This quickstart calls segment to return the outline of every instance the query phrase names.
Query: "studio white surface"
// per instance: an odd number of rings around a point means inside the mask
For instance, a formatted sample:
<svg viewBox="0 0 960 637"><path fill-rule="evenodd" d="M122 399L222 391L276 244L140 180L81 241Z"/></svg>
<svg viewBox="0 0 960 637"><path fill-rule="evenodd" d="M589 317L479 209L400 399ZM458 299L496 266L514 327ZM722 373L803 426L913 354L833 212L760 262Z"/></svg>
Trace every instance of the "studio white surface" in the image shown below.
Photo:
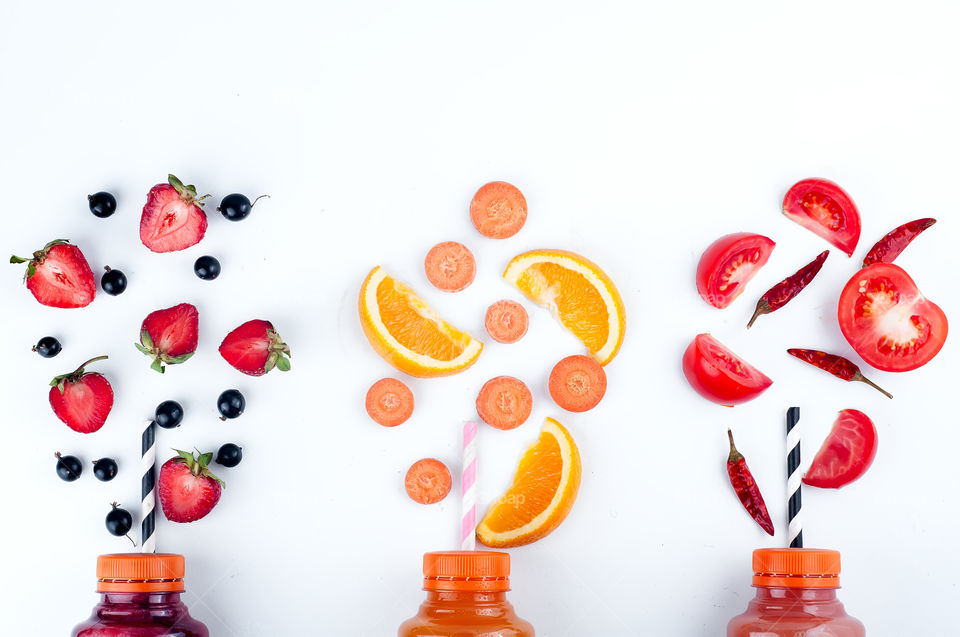
<svg viewBox="0 0 960 637"><path fill-rule="evenodd" d="M954 335L934 362L910 374L865 373L896 396L891 402L865 385L844 383L786 356L786 347L815 347L854 357L835 323L836 298L870 244L900 222L928 215L939 221L899 259L927 295L960 321L955 269L960 96L956 5L944 2L886 8L878 3L399 3L20 3L5 5L0 23L0 168L4 208L0 254L26 254L57 237L78 243L98 275L107 264L128 274L128 291L77 311L42 308L21 285L22 266L8 266L0 280L2 577L0 634L65 635L93 607L95 557L130 548L102 526L111 500L138 509L139 422L163 399L178 399L187 411L182 428L160 432L160 447L211 450L230 440L245 448L241 466L220 471L228 487L211 516L188 526L158 521L159 548L187 555L190 610L218 636L391 635L420 602L420 554L457 544L458 498L425 508L406 499L401 478L413 460L437 456L457 471L460 421L473 417L476 392L488 377L509 373L528 382L536 398L532 420L511 433L480 429L479 494L481 510L507 486L518 458L548 414L567 424L581 447L585 477L569 520L541 543L514 550L512 602L542 635L719 635L750 597L750 550L782 544L785 536L784 409L800 405L807 464L841 408L859 408L873 417L881 435L876 463L863 479L837 493L805 489L806 544L843 551L842 599L874 637L951 633L958 590L955 387L959 362ZM619 285L628 313L626 342L608 368L608 395L594 411L573 416L553 406L545 387L551 365L582 347L544 312L527 302L531 332L516 346L494 344L482 330L483 311L495 299L522 297L498 277L511 255L540 246L575 250L598 262ZM462 375L433 381L406 378L416 395L416 413L403 427L385 430L366 418L362 397L372 381L397 373L373 353L360 331L355 308L359 283L377 263L418 289L445 317L488 343L477 365ZM817 281L788 307L743 329L758 295L828 246L778 213L788 185L809 175L834 178L849 191L863 212L863 237L853 260L834 249ZM708 331L771 376L775 384L759 400L730 410L705 402L689 389L680 371L680 354L695 334ZM137 228L147 190L170 172L212 194L207 238L184 252L156 255L140 245ZM778 244L769 263L732 308L718 312L698 298L692 277L700 252L719 235L742 229L769 234ZM104 429L84 437L55 419L46 398L50 378L102 353L118 400ZM195 358L159 376L133 345L145 314L185 300L199 306L201 342ZM292 347L292 372L250 379L226 365L215 350L226 332L249 318L269 318ZM529 222L517 237L497 243L476 234L466 210L475 188L494 178L515 182L529 198ZM726 427L731 426L769 503L779 535L769 540L739 506L725 475ZM476 284L454 296L431 289L421 269L425 252L442 239L463 241L479 259ZM228 223L214 210L223 194L270 194L243 223ZM231 386L247 395L247 414L226 424L216 419L215 398ZM87 212L85 196L102 188L116 193L120 210L104 221ZM56 449L88 462L81 480L66 485L53 472ZM191 263L205 253L219 257L224 273L213 283L195 278ZM97 483L88 463L106 454L121 462L117 480ZM65 351L50 361L29 350L46 333L60 337Z"/></svg>

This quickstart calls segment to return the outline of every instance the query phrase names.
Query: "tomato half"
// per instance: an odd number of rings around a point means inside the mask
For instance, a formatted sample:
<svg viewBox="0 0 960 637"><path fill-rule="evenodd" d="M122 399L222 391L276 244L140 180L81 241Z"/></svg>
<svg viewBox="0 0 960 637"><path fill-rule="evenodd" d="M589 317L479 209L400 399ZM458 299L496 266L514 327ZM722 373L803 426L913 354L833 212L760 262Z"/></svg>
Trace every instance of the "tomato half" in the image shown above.
<svg viewBox="0 0 960 637"><path fill-rule="evenodd" d="M712 243L703 253L698 264L696 275L696 283L699 294L708 304L721 309L726 307L743 292L746 285L768 260L776 243L764 235L742 232L723 236Z"/></svg>
<svg viewBox="0 0 960 637"><path fill-rule="evenodd" d="M894 264L876 263L860 270L846 284L841 294L838 307L838 318L842 333L853 348L871 366L884 371L901 372L915 369L929 362L942 349L948 333L947 317L941 308L924 297L906 271Z"/></svg>
<svg viewBox="0 0 960 637"><path fill-rule="evenodd" d="M768 388L772 383L771 379L733 353L708 334L700 334L693 340L684 353L682 365L684 374L693 389L706 399L723 405L730 406L746 402L755 398Z"/></svg>
<svg viewBox="0 0 960 637"><path fill-rule="evenodd" d="M861 225L859 213L853 201L846 192L835 183L822 179L807 179L796 183L789 190L784 198L782 210L784 215L823 238L851 257L860 239Z"/></svg>
<svg viewBox="0 0 960 637"><path fill-rule="evenodd" d="M877 449L877 431L872 421L862 412L852 409L841 411L826 439L814 458L810 468L803 478L803 483L813 487L828 488L839 488L861 477L873 462Z"/></svg>

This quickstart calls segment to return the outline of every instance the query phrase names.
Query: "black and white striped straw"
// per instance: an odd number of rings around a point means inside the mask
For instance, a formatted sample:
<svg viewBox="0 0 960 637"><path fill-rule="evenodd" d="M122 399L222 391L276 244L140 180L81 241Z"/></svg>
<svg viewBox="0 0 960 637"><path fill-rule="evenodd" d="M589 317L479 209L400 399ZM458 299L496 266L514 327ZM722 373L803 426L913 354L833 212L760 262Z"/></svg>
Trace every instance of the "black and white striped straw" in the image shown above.
<svg viewBox="0 0 960 637"><path fill-rule="evenodd" d="M156 423L152 420L147 420L144 424L141 439L141 499L142 503L141 514L141 553L156 553L155 518L155 474L156 452Z"/></svg>
<svg viewBox="0 0 960 637"><path fill-rule="evenodd" d="M786 417L787 463L788 522L788 536L790 548L803 548L801 496L802 475L799 467L801 460L801 437L798 425L800 417L799 407L790 407L787 411Z"/></svg>

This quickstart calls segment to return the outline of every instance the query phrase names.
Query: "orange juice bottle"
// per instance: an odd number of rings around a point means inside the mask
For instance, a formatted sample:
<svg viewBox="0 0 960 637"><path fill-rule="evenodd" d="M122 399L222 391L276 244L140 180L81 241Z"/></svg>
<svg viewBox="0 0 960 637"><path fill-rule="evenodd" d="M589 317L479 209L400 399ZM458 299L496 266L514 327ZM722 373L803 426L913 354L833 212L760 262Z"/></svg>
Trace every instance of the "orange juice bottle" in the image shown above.
<svg viewBox="0 0 960 637"><path fill-rule="evenodd" d="M836 591L839 587L840 555L838 551L813 549L758 549L753 552L753 585L756 589L756 595L748 605L747 611L731 620L727 628L727 637L865 637L865 629L861 622L847 615L842 604L837 598Z"/></svg>
<svg viewBox="0 0 960 637"><path fill-rule="evenodd" d="M510 557L508 553L485 551L426 552L423 560L424 588L427 597L420 607L418 614L401 624L398 637L533 637L535 633L531 624L519 618L506 598L509 587Z"/></svg>

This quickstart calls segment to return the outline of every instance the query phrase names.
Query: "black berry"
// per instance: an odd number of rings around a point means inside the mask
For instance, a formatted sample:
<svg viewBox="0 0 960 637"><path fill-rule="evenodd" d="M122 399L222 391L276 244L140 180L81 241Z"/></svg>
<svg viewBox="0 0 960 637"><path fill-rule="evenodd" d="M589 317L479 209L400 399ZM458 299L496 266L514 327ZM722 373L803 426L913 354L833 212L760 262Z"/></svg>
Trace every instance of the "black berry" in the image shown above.
<svg viewBox="0 0 960 637"><path fill-rule="evenodd" d="M127 284L126 277L122 271L113 269L106 265L106 271L101 278L101 287L105 293L112 295L118 295L125 291Z"/></svg>
<svg viewBox="0 0 960 637"><path fill-rule="evenodd" d="M39 340L32 350L37 353L42 357L47 358L51 358L60 353L62 346L60 342L55 338L51 336L45 336Z"/></svg>
<svg viewBox="0 0 960 637"><path fill-rule="evenodd" d="M183 408L178 402L171 400L163 401L156 409L155 414L155 421L158 426L168 429L179 426L183 418Z"/></svg>
<svg viewBox="0 0 960 637"><path fill-rule="evenodd" d="M226 443L219 448L215 460L217 463L227 467L235 467L242 461L242 448L235 444L231 443Z"/></svg>
<svg viewBox="0 0 960 637"><path fill-rule="evenodd" d="M243 413L245 406L245 400L241 392L235 389L230 389L221 393L218 399L217 404L218 410L221 415L221 420L231 419L236 418Z"/></svg>
<svg viewBox="0 0 960 637"><path fill-rule="evenodd" d="M116 211L116 199L111 193L105 192L98 192L92 195L88 195L88 202L90 210L96 217L105 218L110 216Z"/></svg>
<svg viewBox="0 0 960 637"><path fill-rule="evenodd" d="M116 475L118 471L118 466L115 460L108 458L102 458L94 462L94 474L97 479L104 482L107 482L113 479Z"/></svg>
<svg viewBox="0 0 960 637"><path fill-rule="evenodd" d="M82 472L82 465L80 461L77 457L70 455L66 456L62 456L60 452L56 452L55 456L57 460L56 470L59 477L63 480L69 482L77 480L80 476Z"/></svg>
<svg viewBox="0 0 960 637"><path fill-rule="evenodd" d="M214 280L219 276L221 269L220 263L214 256L200 256L195 262L194 267L195 274L202 280Z"/></svg>
<svg viewBox="0 0 960 637"><path fill-rule="evenodd" d="M111 504L112 508L105 518L105 524L108 532L115 536L127 536L134 545L136 544L128 534L133 525L133 520L132 516L127 510L120 508L118 503L115 502Z"/></svg>
<svg viewBox="0 0 960 637"><path fill-rule="evenodd" d="M240 221L246 218L258 200L263 197L270 197L267 195L262 195L256 198L252 204L245 195L238 193L232 193L223 198L218 209L226 219L233 221Z"/></svg>

